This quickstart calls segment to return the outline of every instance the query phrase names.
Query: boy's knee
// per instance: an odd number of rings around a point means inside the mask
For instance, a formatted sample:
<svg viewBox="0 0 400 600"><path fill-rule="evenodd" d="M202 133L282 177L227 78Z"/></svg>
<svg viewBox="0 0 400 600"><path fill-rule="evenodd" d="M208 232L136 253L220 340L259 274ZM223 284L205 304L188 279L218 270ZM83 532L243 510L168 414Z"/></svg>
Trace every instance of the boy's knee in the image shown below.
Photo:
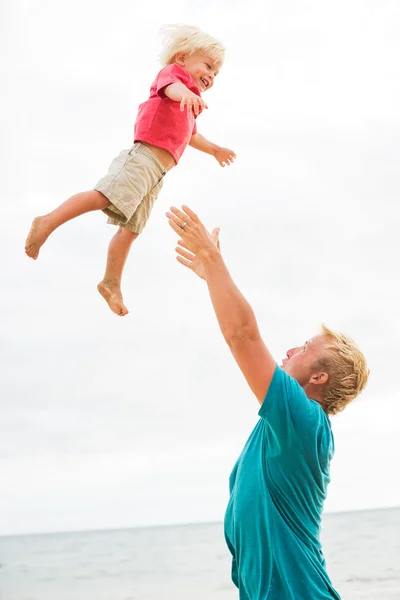
<svg viewBox="0 0 400 600"><path fill-rule="evenodd" d="M132 230L125 228L127 227L119 226L117 233L120 237L127 241L132 241L136 239L139 235L139 233L131 231Z"/></svg>

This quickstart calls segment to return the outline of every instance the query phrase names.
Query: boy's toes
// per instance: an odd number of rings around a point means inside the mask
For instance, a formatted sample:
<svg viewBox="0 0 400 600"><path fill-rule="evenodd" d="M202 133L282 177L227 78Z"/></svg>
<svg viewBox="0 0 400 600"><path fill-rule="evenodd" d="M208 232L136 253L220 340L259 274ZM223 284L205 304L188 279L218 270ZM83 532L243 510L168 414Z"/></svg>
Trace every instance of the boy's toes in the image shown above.
<svg viewBox="0 0 400 600"><path fill-rule="evenodd" d="M98 284L97 288L99 292L103 297L105 299L111 310L113 312L119 316L123 316L127 315L129 311L123 303L122 294L119 287L111 284L108 281L104 280Z"/></svg>
<svg viewBox="0 0 400 600"><path fill-rule="evenodd" d="M25 251L28 257L36 260L39 254L40 249L42 245L46 240L48 235L48 232L45 227L45 221L43 217L36 217L33 221L28 235L26 240L25 247Z"/></svg>
<svg viewBox="0 0 400 600"><path fill-rule="evenodd" d="M25 252L27 256L35 260L36 260L39 253L38 249L34 246L30 245L25 247Z"/></svg>
<svg viewBox="0 0 400 600"><path fill-rule="evenodd" d="M126 316L129 312L129 311L126 307L126 306L122 304L120 311L119 316Z"/></svg>

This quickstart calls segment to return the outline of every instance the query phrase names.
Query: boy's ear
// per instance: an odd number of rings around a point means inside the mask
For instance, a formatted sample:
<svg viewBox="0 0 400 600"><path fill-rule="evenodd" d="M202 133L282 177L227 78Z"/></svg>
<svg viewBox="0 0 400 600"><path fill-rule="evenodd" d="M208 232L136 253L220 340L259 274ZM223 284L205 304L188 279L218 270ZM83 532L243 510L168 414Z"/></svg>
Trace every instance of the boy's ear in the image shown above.
<svg viewBox="0 0 400 600"><path fill-rule="evenodd" d="M175 56L175 62L179 64L180 66L184 66L186 57L186 54L182 52L178 52Z"/></svg>

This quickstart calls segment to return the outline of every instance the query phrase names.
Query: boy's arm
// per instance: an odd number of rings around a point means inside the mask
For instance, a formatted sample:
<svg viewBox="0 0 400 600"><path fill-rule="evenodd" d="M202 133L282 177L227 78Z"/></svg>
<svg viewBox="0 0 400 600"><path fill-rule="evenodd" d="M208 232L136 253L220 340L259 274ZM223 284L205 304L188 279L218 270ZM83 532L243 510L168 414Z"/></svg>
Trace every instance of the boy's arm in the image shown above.
<svg viewBox="0 0 400 600"><path fill-rule="evenodd" d="M180 107L183 112L185 105L187 106L188 110L192 109L196 116L198 115L201 110L208 107L202 98L193 92L188 89L183 83L179 82L174 82L164 88L163 93L169 98L174 101L180 102Z"/></svg>
<svg viewBox="0 0 400 600"><path fill-rule="evenodd" d="M181 82L175 82L165 87L163 91L166 96L175 101L181 101L183 94L191 94L195 95Z"/></svg>
<svg viewBox="0 0 400 600"><path fill-rule="evenodd" d="M215 155L217 151L220 147L206 139L205 137L198 133L192 135L190 140L189 145L195 149L196 149L211 155Z"/></svg>
<svg viewBox="0 0 400 600"><path fill-rule="evenodd" d="M237 155L231 150L227 148L223 148L211 142L199 133L196 133L192 135L189 145L194 148L201 151L214 156L221 166L229 165L233 162Z"/></svg>

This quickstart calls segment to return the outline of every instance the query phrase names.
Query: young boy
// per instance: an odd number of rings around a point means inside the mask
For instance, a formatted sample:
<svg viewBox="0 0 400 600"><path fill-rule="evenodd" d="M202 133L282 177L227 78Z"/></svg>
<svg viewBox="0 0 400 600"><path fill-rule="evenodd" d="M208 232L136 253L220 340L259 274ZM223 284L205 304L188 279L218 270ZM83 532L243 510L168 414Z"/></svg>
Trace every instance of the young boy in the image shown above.
<svg viewBox="0 0 400 600"><path fill-rule="evenodd" d="M108 222L120 226L109 245L105 275L97 288L113 312L123 317L129 312L124 304L121 289L122 272L132 243L142 231L148 219L155 201L162 187L165 174L177 164L187 145L214 156L222 167L231 164L236 157L235 152L212 143L196 132L196 118L207 106L200 94L211 88L223 62L225 49L217 40L195 27L180 25L164 27L164 47L160 57L163 68L158 74L151 87L149 100L140 105L134 131L134 145L128 150L123 150L111 164L107 175L100 180L93 190L79 193L71 197L49 214L34 218L24 249L29 257L36 259L43 244L55 229L71 219L90 211L101 210L109 216Z"/></svg>

